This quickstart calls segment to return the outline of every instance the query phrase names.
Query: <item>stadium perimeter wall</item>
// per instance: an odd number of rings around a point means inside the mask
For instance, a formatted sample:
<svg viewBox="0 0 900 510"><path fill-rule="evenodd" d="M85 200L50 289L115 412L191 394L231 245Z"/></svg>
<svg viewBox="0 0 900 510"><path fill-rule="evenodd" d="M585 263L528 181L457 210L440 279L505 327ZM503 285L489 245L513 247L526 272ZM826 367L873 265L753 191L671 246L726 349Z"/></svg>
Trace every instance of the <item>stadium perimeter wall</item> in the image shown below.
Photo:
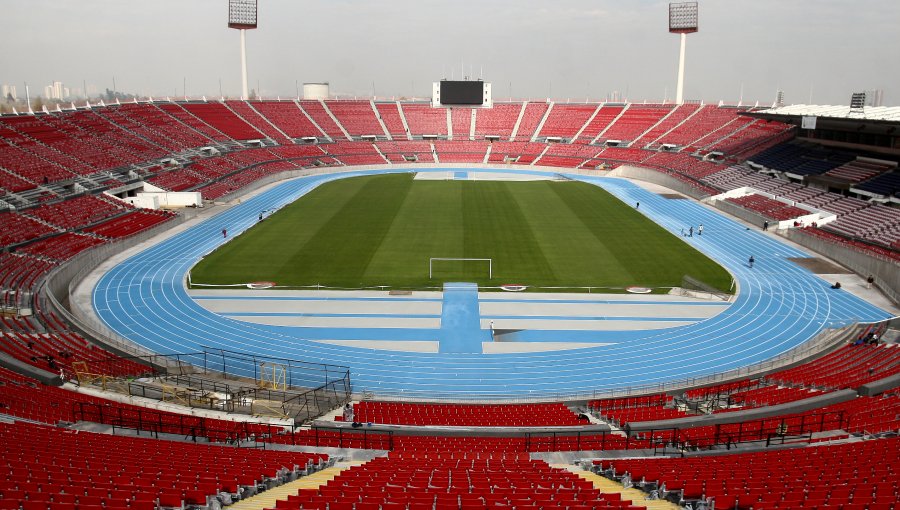
<svg viewBox="0 0 900 510"><path fill-rule="evenodd" d="M71 298L76 287L87 275L112 256L138 245L185 222L189 219L184 212L177 216L154 227L130 237L95 247L80 253L52 272L44 281L40 294L45 309L50 309L67 320L79 333L105 349L117 355L126 357L135 356L145 356L155 354L151 351L140 347L128 340L115 335L95 319L93 313L79 310L77 305Z"/></svg>
<svg viewBox="0 0 900 510"><path fill-rule="evenodd" d="M225 203L245 196L273 183L284 180L307 176L354 171L360 167L318 167L316 168L307 168L287 171L273 174L254 181L246 186L230 193L224 195L212 201L217 204ZM244 170L251 168L273 162L271 161L261 163L245 168Z"/></svg>
<svg viewBox="0 0 900 510"><path fill-rule="evenodd" d="M729 202L726 200L715 200L712 205L719 210L727 214L740 219L757 227L762 228L766 219L764 216L753 211L744 208L736 204ZM772 226L777 225L777 221L772 220Z"/></svg>
<svg viewBox="0 0 900 510"><path fill-rule="evenodd" d="M654 169L623 165L611 171L607 174L601 174L611 177L622 177L644 181L659 185L700 201L708 196L698 189L683 181L675 178L659 170Z"/></svg>
<svg viewBox="0 0 900 510"><path fill-rule="evenodd" d="M92 341L117 354L125 356L146 356L156 354L112 332L99 321L91 310L83 310L82 305L74 298L77 287L94 270L110 257L127 250L170 230L200 214L202 210L185 210L196 212L189 215L182 214L175 218L134 236L82 252L51 273L44 282L40 295L46 308L52 309L73 324L77 330ZM686 183L652 169L632 167L620 167L610 173L549 167L510 165L417 163L406 165L373 165L290 170L269 176L216 200L215 204L223 204L238 199L270 184L286 179L317 174L348 173L363 170L390 170L411 171L428 168L453 168L526 170L558 173L632 178L657 184L700 200L707 196ZM602 395L594 395L589 398L623 396L673 391L734 380L769 372L818 355L846 339L841 337L854 327L825 331L815 338L779 356L753 365L707 376L675 381L665 384L631 388ZM895 278L900 279L900 273Z"/></svg>
<svg viewBox="0 0 900 510"><path fill-rule="evenodd" d="M862 276L874 275L876 287L892 300L895 304L900 303L900 269L897 262L866 254L838 243L832 242L810 235L799 229L789 229L781 233L784 237L810 250L823 254Z"/></svg>

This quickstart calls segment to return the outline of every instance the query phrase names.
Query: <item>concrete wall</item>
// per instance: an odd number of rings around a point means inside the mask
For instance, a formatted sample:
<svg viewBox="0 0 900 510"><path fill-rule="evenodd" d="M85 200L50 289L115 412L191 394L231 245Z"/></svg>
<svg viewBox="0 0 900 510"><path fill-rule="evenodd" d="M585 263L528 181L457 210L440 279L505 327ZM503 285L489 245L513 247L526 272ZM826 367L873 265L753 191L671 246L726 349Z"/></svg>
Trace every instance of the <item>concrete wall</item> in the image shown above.
<svg viewBox="0 0 900 510"><path fill-rule="evenodd" d="M201 192L145 192L138 193L136 198L141 199L145 197L149 197L156 200L160 207L181 207L202 206Z"/></svg>
<svg viewBox="0 0 900 510"><path fill-rule="evenodd" d="M701 426L738 423L759 420L771 417L803 412L818 409L828 405L832 405L855 399L857 395L856 391L848 389L829 393L794 402L733 412L654 421L629 423L625 428L629 434L653 430L666 429L688 429Z"/></svg>
<svg viewBox="0 0 900 510"><path fill-rule="evenodd" d="M864 385L858 388L858 393L863 396L874 396L898 387L900 387L900 374L896 374Z"/></svg>
<svg viewBox="0 0 900 510"><path fill-rule="evenodd" d="M122 200L136 207L156 210L159 209L160 204L157 195L159 194L151 193L141 193L133 197L128 197Z"/></svg>
<svg viewBox="0 0 900 510"><path fill-rule="evenodd" d="M349 431L361 431L386 433L391 432L396 435L413 436L433 436L450 437L471 436L475 435L486 437L522 437L533 434L550 435L554 433L562 435L589 434L605 434L611 432L611 427L605 424L595 424L583 426L527 427L499 427L495 428L477 427L416 426L404 425L379 424L367 425L361 428L353 428L351 422L336 422L318 419L313 422L313 426L328 429L343 429Z"/></svg>
<svg viewBox="0 0 900 510"><path fill-rule="evenodd" d="M712 203L717 209L758 227L762 228L766 218L760 214L742 207L736 204L723 200L718 200ZM770 228L775 228L775 222L770 222Z"/></svg>
<svg viewBox="0 0 900 510"><path fill-rule="evenodd" d="M120 356L145 356L153 353L149 350L140 347L128 340L114 335L98 322L92 321L93 313L72 313L69 298L71 292L89 272L113 255L117 254L180 224L186 220L185 215L180 215L170 220L138 234L79 253L65 264L51 272L45 280L40 290L44 308L55 312L69 321L78 332L93 342Z"/></svg>
<svg viewBox="0 0 900 510"><path fill-rule="evenodd" d="M706 198L706 194L683 181L675 178L659 170L623 165L613 170L608 175L612 177L623 177L640 180L660 185L698 200Z"/></svg>
<svg viewBox="0 0 900 510"><path fill-rule="evenodd" d="M4 368L17 373L37 380L43 384L51 386L60 386L64 383L59 374L49 372L38 368L15 359L4 353L0 353L0 367Z"/></svg>
<svg viewBox="0 0 900 510"><path fill-rule="evenodd" d="M825 255L864 277L870 274L875 277L877 287L895 303L900 303L900 265L895 261L884 259L861 252L853 248L810 235L801 230L792 229L783 231L782 235L794 242L811 250Z"/></svg>

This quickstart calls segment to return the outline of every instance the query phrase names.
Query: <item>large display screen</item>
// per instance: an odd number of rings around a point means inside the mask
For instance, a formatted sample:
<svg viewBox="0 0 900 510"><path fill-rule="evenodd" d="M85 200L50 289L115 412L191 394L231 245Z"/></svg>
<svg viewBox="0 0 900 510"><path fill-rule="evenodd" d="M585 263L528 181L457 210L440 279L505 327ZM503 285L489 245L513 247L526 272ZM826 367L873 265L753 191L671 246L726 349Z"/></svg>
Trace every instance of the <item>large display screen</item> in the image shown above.
<svg viewBox="0 0 900 510"><path fill-rule="evenodd" d="M440 102L444 105L482 105L484 102L484 82L480 81L452 81L444 80L440 82Z"/></svg>

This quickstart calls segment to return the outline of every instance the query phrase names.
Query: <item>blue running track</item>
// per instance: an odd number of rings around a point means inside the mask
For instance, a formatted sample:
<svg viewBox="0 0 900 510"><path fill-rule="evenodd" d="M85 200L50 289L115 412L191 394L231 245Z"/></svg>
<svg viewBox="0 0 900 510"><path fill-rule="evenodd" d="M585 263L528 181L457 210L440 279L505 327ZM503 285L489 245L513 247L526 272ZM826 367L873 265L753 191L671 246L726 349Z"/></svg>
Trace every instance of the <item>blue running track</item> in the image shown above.
<svg viewBox="0 0 900 510"><path fill-rule="evenodd" d="M257 223L259 210L276 209L292 202L324 182L347 177L408 170L372 170L306 177L284 182L123 261L101 277L93 291L93 308L111 330L162 354L197 352L202 346L350 367L354 391L417 396L537 397L640 386L711 374L763 361L809 340L824 328L887 319L890 315L845 291L831 289L825 281L786 259L811 255L780 242L777 238L756 232L691 200L669 200L625 180L564 174L569 178L601 186L628 204L641 203L640 212L676 234L690 225L704 224L703 235L684 239L726 267L734 275L740 294L723 313L691 325L649 331L523 331L515 333L515 341L532 342L575 341L605 343L581 349L509 354L483 354L467 340L442 329L362 328L300 328L247 323L207 311L189 297L184 284L187 272L198 260L224 242L221 230L226 227L230 238ZM430 353L378 350L322 343L314 340L441 340L441 352ZM464 314L455 318L464 330L459 332L487 341L490 331L477 335L477 318ZM746 263L752 253L757 261L752 270ZM415 171L451 171L445 168ZM506 174L516 170L495 170Z"/></svg>

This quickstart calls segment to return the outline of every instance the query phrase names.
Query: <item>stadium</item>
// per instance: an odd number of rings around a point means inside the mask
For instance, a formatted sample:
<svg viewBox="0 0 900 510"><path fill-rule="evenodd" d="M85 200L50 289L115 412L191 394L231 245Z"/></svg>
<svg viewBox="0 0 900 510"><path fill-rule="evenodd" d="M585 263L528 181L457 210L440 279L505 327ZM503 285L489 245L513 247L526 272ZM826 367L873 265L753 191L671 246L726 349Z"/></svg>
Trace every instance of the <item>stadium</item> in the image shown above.
<svg viewBox="0 0 900 510"><path fill-rule="evenodd" d="M0 124L0 510L305 509L341 510L558 509L900 509L900 352L897 321L900 298L900 108L880 106L881 94L848 92L848 107L686 100L685 43L699 28L697 2L668 4L668 29L681 40L675 100L500 98L499 85L466 76L433 81L429 97L336 94L325 82L295 84L295 97L262 97L249 89L245 43L268 7L253 0L229 0L228 27L241 31L241 94L212 96L170 97L118 94L76 101L6 102Z"/></svg>

